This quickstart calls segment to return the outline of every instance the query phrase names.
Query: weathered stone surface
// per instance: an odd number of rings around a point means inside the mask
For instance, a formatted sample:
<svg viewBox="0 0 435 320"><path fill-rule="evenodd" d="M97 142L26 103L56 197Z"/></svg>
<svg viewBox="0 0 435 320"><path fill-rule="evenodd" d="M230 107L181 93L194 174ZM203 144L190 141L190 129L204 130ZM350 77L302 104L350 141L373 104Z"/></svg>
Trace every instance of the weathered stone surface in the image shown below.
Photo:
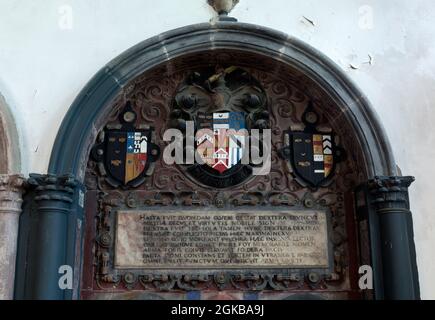
<svg viewBox="0 0 435 320"><path fill-rule="evenodd" d="M0 92L0 174L10 174L16 172L20 172L21 165L19 147L19 142L17 130L15 126L15 122L11 112L4 98Z"/></svg>
<svg viewBox="0 0 435 320"><path fill-rule="evenodd" d="M266 210L250 211L191 211L178 212L172 211L119 211L117 221L115 268L209 268L283 268L328 267L328 237L326 212L318 210L304 211L299 210L287 211Z"/></svg>
<svg viewBox="0 0 435 320"><path fill-rule="evenodd" d="M20 175L0 175L0 298L1 300L13 298L14 279L17 244L18 226L19 215L21 211L22 199L22 191L24 180Z"/></svg>

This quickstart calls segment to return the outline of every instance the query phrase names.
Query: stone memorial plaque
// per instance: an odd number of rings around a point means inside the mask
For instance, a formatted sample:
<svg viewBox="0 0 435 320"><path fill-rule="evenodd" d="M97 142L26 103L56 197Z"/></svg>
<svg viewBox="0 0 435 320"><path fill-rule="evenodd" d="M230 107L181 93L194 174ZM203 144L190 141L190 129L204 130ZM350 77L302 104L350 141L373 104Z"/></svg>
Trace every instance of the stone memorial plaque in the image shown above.
<svg viewBox="0 0 435 320"><path fill-rule="evenodd" d="M126 268L149 269L190 269L275 268L328 268L328 237L326 212L321 210L304 211L300 210L226 211L213 210L201 211L136 211L126 210L117 212L117 222L115 250L115 267L121 269Z"/></svg>

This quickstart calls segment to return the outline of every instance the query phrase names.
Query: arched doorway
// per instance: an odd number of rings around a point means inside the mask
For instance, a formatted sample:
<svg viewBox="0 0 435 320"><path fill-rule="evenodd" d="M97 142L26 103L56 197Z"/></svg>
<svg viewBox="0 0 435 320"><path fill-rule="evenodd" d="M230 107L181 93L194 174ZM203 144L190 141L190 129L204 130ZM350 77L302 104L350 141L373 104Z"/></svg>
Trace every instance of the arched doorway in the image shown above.
<svg viewBox="0 0 435 320"><path fill-rule="evenodd" d="M21 253L31 265L21 273L29 274L30 284L18 283L22 297L57 298L106 298L110 296L142 298L152 297L167 298L163 291L176 296L202 298L213 297L219 291L239 299L251 291L282 298L288 298L308 291L318 298L418 298L418 284L407 190L411 180L397 175L393 156L387 139L367 100L337 67L319 52L284 34L254 25L224 22L190 26L169 32L137 45L110 63L92 79L71 107L63 123L54 146L48 176L32 175L29 182L35 186L34 197L40 217L34 220L40 231L26 235L45 245L35 248L36 255ZM236 264L230 270L216 263L205 269L190 264L189 271L163 272L155 264L152 268L133 263L135 267L114 258L123 254L113 245L119 229L119 220L113 220L123 210L150 211L167 207L178 214L198 215L194 208L235 212L241 207L246 215L256 210L316 210L324 212L325 257L309 266L283 264L279 272L269 264L246 267ZM185 110L202 104L197 97L208 91L201 99L216 108L211 116L239 111L251 104L252 114L243 119L255 129L265 122L272 133L272 169L270 174L257 177L247 173L222 179L213 174L182 166L166 166L161 160L155 161L153 168L144 164L141 172L127 180L124 170L120 175L105 158L110 147L106 139L130 139L115 134L131 132L164 150L163 135L167 128L175 128L178 120L199 119L199 115ZM328 153L318 154L322 168L307 175L303 168L311 164L294 157L296 147L290 148L297 142L313 143L318 139L323 148L330 143L335 146L334 157L327 161ZM374 293L362 293L357 286L358 266L370 264L374 271ZM73 265L75 280L73 290L59 290L56 274L60 265ZM398 236L395 228L401 229L405 236Z"/></svg>

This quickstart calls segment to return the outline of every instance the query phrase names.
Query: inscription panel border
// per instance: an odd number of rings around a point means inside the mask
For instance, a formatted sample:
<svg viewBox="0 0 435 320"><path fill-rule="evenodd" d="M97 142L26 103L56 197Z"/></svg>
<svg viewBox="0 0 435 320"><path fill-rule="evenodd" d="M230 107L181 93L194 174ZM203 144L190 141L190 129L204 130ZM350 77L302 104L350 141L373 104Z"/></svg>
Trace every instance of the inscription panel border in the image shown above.
<svg viewBox="0 0 435 320"><path fill-rule="evenodd" d="M326 216L328 247L328 266L324 268L313 267L301 268L268 268L264 267L258 268L233 268L229 269L219 268L196 269L188 268L167 269L137 268L116 268L114 259L116 232L116 228L112 228L108 235L101 234L96 240L98 244L108 250L109 254L100 256L95 281L98 289L105 290L112 288L117 288L122 284L127 290L178 291L208 290L214 288L221 290L234 289L244 291L262 291L266 290L283 291L303 289L307 286L313 290L323 288L326 282L337 281L341 277L334 271L334 247L332 241L332 218L330 208L318 203L308 209L304 205L289 207L284 206L251 208L250 211L266 210L271 211L324 211ZM155 211L163 209L176 212L181 208L156 207L158 208L118 206L114 212L121 211ZM116 214L111 214L112 226L116 225ZM244 211L238 209L234 209L230 211ZM192 211L201 209L188 208Z"/></svg>
<svg viewBox="0 0 435 320"><path fill-rule="evenodd" d="M237 266L226 266L222 265L214 267L206 266L182 266L178 267L170 266L146 266L142 267L130 266L116 266L117 256L117 250L116 245L118 241L119 232L119 214L149 214L155 213L160 215L173 214L187 215L202 212L203 210L196 209L178 210L175 208L168 208L164 210L158 209L146 209L142 210L134 209L121 209L116 211L113 251L114 251L113 268L117 270L137 270L144 271L169 270L198 272L199 270L212 271L216 272L229 270L257 271L262 270L266 271L275 270L302 270L306 269L320 271L331 270L333 267L333 248L331 238L332 231L331 222L331 212L326 208L290 208L272 208L259 208L247 210L240 209L230 210L210 210L214 213L218 214L236 216L239 214L253 215L257 214L264 215L279 213L286 211L290 213L307 213L322 212L325 216L325 223L327 258L326 256L327 264L323 266L319 265L290 265L286 266L282 265L267 265L257 266L248 264Z"/></svg>

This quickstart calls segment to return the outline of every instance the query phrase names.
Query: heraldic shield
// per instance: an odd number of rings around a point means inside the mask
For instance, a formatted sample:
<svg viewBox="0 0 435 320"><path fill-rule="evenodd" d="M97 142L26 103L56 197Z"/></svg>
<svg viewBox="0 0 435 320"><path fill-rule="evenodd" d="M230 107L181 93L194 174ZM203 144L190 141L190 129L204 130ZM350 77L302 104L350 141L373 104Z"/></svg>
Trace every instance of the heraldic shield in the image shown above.
<svg viewBox="0 0 435 320"><path fill-rule="evenodd" d="M334 151L332 135L328 134L295 132L291 133L291 134L292 162L295 174L313 186L317 186L327 179L332 174L334 163L333 153Z"/></svg>
<svg viewBox="0 0 435 320"><path fill-rule="evenodd" d="M282 151L282 155L290 161L293 169L293 173L297 179L313 187L317 187L327 182L334 172L336 163L341 161L344 156L344 152L342 148L336 146L334 142L334 135L329 131L321 131L317 130L319 122L319 116L314 110L312 102L310 102L302 117L305 127L303 131L287 131L285 140L287 145Z"/></svg>
<svg viewBox="0 0 435 320"><path fill-rule="evenodd" d="M142 183L148 173L151 163L155 162L159 157L160 151L159 147L153 142L154 136L153 128L148 126L145 128L142 127L138 128L135 125L137 115L133 110L129 101L118 117L122 125L116 129L108 126L100 136L99 142L93 149L91 153L93 157L99 164L99 168L104 168L103 174L109 184L115 187L122 185L135 187Z"/></svg>
<svg viewBox="0 0 435 320"><path fill-rule="evenodd" d="M141 176L146 169L148 164L148 159L150 152L149 147L150 135L150 131L133 131L129 132L117 131L107 131L106 158L106 168L112 177L125 185Z"/></svg>
<svg viewBox="0 0 435 320"><path fill-rule="evenodd" d="M252 175L252 166L248 149L252 129L262 130L269 128L270 122L266 94L258 81L244 69L233 66L225 67L217 66L202 69L189 75L177 90L170 116L170 127L179 129L186 136L186 125L189 121L194 123L195 131L195 163L188 164L187 171L192 177L199 182L212 187L224 188L242 183Z"/></svg>
<svg viewBox="0 0 435 320"><path fill-rule="evenodd" d="M196 135L196 150L204 163L221 174L240 163L242 158L245 145L245 140L247 137L245 122L245 112L222 112L203 116L204 120L212 120L212 123L208 122L211 130L203 129L199 130Z"/></svg>

